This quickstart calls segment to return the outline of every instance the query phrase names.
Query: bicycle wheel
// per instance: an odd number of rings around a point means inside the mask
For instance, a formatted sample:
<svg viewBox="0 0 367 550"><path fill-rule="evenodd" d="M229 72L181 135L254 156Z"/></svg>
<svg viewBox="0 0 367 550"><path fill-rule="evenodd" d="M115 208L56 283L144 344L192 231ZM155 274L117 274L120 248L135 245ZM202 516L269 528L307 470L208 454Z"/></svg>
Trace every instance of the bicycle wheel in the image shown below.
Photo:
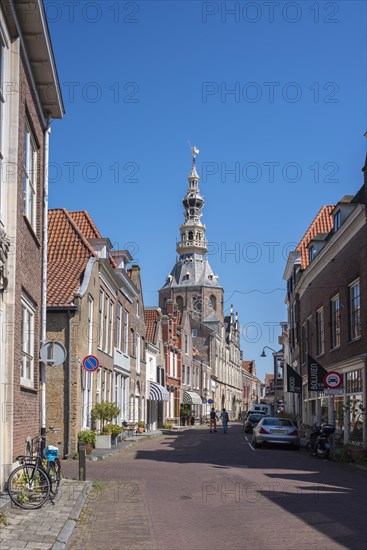
<svg viewBox="0 0 367 550"><path fill-rule="evenodd" d="M8 492L11 499L14 504L24 509L36 509L42 507L50 495L50 482L46 473L34 464L27 463L18 467L14 470L11 473L8 480Z"/></svg>
<svg viewBox="0 0 367 550"><path fill-rule="evenodd" d="M61 464L59 458L54 458L56 459L52 461L48 461L46 471L49 477L50 483L50 497L53 498L57 495L61 479Z"/></svg>

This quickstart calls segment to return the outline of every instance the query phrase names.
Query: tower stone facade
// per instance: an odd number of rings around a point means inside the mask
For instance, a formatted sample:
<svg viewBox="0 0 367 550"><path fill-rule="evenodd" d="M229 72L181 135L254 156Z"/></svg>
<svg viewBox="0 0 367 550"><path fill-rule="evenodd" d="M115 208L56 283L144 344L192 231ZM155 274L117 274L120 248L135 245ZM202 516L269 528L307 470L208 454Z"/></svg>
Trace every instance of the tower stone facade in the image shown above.
<svg viewBox="0 0 367 550"><path fill-rule="evenodd" d="M173 302L178 310L189 314L192 328L192 344L197 354L196 365L199 357L202 365L207 364L212 379L207 380L205 372L200 375L205 381L200 388L202 397L212 398L217 409L224 407L233 415L237 415L242 406L242 370L240 344L240 334L238 316L233 317L233 307L229 316L224 316L224 290L218 282L218 276L214 274L207 258L208 246L206 238L206 227L201 221L204 199L199 190L199 178L196 167L196 157L199 152L194 146L191 171L188 176L188 189L182 201L184 208L184 221L180 228L180 239L176 244L177 260L159 293L159 305L164 312L167 308L167 304ZM207 408L203 406L202 415L206 414Z"/></svg>

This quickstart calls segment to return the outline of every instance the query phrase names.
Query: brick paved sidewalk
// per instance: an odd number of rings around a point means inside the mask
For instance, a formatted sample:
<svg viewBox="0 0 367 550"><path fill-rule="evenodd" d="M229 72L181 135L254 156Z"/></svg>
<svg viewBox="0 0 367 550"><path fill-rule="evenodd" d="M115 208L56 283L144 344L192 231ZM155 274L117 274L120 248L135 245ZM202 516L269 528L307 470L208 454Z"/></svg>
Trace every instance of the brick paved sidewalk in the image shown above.
<svg viewBox="0 0 367 550"><path fill-rule="evenodd" d="M99 550L103 549L118 550L125 548L129 550L154 550L159 548L153 531L149 510L144 498L144 480L130 480L125 482L114 481L94 484L94 490L90 492L85 506L67 548L71 550Z"/></svg>
<svg viewBox="0 0 367 550"><path fill-rule="evenodd" d="M76 521L79 517L91 486L91 482L84 482L64 479L61 483L59 492L53 506L49 501L41 509L31 510L26 510L13 506L2 510L5 515L8 525L0 525L0 550L30 549L49 550L47 549L60 550L65 548L74 528Z"/></svg>

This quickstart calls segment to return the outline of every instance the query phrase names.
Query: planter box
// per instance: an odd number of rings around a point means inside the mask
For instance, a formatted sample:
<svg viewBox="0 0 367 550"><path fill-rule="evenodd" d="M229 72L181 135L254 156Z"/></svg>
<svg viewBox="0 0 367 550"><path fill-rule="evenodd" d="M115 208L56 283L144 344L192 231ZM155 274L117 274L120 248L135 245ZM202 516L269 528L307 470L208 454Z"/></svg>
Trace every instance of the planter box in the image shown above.
<svg viewBox="0 0 367 550"><path fill-rule="evenodd" d="M107 434L103 435L97 435L96 437L95 448L98 449L111 449L111 436L110 434Z"/></svg>

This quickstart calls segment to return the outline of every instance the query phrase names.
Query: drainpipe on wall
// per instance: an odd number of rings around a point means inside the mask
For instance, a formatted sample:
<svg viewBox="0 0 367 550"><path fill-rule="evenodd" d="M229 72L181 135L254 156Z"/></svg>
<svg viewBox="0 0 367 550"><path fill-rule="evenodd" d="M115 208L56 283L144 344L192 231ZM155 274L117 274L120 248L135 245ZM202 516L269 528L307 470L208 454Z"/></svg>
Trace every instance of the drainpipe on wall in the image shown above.
<svg viewBox="0 0 367 550"><path fill-rule="evenodd" d="M44 193L43 204L43 232L42 255L42 286L41 309L41 341L42 345L46 341L47 335L47 255L48 233L48 173L49 151L49 137L51 132L50 123L50 118L47 122L47 127L44 134L44 176L43 189ZM46 364L40 361L40 386L41 430L41 435L46 433Z"/></svg>
<svg viewBox="0 0 367 550"><path fill-rule="evenodd" d="M71 445L71 431L70 427L71 405L71 340L72 322L72 318L70 309L67 310L68 320L68 326L67 349L67 393L66 416L66 441L67 443L66 448L66 452L64 458L69 458Z"/></svg>

